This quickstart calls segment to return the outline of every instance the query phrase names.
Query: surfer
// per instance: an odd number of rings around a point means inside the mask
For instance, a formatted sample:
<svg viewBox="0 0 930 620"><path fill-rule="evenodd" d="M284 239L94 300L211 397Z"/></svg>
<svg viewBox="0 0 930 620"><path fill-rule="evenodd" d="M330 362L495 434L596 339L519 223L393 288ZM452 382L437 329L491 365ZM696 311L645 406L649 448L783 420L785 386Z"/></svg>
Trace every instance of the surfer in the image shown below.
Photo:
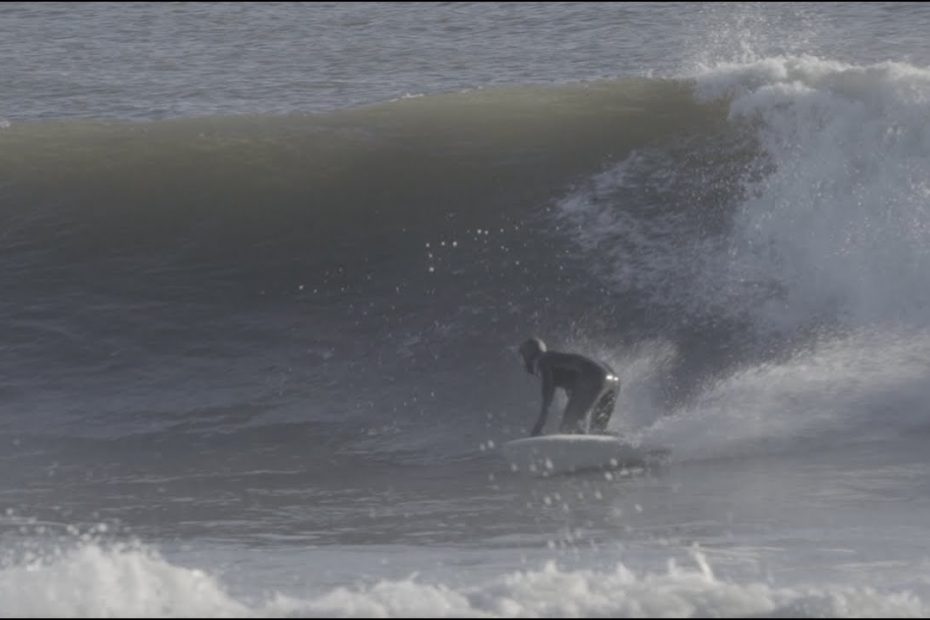
<svg viewBox="0 0 930 620"><path fill-rule="evenodd" d="M548 351L543 341L537 338L530 338L520 346L519 351L528 373L539 376L542 380L542 408L539 418L531 432L532 437L540 435L545 424L556 387L565 390L568 397L560 428L561 433L604 433L613 411L620 386L619 379L609 366L578 354Z"/></svg>

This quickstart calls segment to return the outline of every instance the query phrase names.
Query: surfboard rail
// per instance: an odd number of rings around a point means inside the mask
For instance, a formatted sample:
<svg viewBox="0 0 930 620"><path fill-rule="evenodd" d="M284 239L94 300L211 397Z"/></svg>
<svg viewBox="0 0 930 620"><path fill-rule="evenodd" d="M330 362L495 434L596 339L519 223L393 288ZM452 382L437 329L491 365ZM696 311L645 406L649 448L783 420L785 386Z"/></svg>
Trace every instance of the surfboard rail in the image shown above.
<svg viewBox="0 0 930 620"><path fill-rule="evenodd" d="M662 448L638 445L613 435L553 434L512 440L501 445L501 452L510 465L512 471L526 472L534 475L545 476L589 470L610 470L654 467L666 461L669 450Z"/></svg>

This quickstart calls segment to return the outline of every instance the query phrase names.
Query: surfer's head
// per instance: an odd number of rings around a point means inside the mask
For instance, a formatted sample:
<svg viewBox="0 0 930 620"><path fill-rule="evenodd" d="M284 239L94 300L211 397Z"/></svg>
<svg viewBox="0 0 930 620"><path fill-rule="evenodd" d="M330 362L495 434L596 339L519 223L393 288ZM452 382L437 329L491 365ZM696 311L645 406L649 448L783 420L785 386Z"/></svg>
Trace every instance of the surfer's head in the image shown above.
<svg viewBox="0 0 930 620"><path fill-rule="evenodd" d="M547 350L545 344L541 339L533 337L527 340L519 347L519 352L523 360L526 371L531 374L536 374L536 362L538 357Z"/></svg>

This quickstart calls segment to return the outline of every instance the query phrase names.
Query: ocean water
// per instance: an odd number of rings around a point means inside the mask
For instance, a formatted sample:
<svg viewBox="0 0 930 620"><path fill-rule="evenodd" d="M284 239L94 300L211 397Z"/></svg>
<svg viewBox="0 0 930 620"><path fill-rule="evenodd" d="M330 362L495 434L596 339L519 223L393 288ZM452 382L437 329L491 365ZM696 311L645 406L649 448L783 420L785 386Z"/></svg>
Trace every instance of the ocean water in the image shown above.
<svg viewBox="0 0 930 620"><path fill-rule="evenodd" d="M0 616L930 616L930 89L930 8L921 3L4 3L0 16ZM610 427L632 439L669 448L669 461L651 469L538 478L510 471L498 447L529 432L539 407L539 383L523 372L513 347L530 335L611 362L624 384Z"/></svg>

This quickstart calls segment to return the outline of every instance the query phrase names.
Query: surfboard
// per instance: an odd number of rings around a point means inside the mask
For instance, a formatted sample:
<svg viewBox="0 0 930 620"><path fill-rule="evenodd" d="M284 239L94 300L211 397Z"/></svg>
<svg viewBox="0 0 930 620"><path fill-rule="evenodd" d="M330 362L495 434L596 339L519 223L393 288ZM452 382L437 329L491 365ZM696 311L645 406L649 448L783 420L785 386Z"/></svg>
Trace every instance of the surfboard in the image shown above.
<svg viewBox="0 0 930 620"><path fill-rule="evenodd" d="M663 463L667 458L669 451L663 448L634 445L614 435L555 434L512 440L501 445L501 452L513 470L543 476L599 469L617 469L650 467Z"/></svg>

